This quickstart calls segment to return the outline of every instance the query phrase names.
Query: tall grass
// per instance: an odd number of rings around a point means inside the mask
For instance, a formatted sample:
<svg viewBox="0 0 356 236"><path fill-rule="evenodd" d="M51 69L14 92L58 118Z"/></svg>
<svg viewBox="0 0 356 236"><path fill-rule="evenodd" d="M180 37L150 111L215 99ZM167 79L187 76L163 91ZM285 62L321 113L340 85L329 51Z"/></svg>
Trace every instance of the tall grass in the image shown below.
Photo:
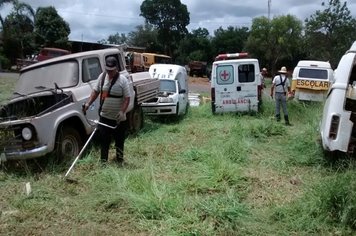
<svg viewBox="0 0 356 236"><path fill-rule="evenodd" d="M16 82L17 82L17 79L12 78L8 77L1 77L0 80L0 100L0 105L4 103L11 95Z"/></svg>
<svg viewBox="0 0 356 236"><path fill-rule="evenodd" d="M63 172L58 168L48 168L44 172L22 175L4 170L0 171L0 207L1 211L0 234L25 235L31 234L80 235L260 235L300 235L351 234L355 228L355 166L353 160L349 160L349 166L338 169L327 164L318 142L319 133L318 128L323 104L304 104L292 101L288 103L292 127L274 121L274 102L265 97L262 114L248 115L234 114L212 115L209 104L191 108L185 118L177 121L161 121L145 117L146 124L138 136L129 138L126 143L125 152L126 165L122 168L117 167L113 158L106 167L99 164L99 151L94 147L79 161L71 175L77 183L69 183L63 180ZM32 190L30 196L24 193L25 182L31 182Z"/></svg>

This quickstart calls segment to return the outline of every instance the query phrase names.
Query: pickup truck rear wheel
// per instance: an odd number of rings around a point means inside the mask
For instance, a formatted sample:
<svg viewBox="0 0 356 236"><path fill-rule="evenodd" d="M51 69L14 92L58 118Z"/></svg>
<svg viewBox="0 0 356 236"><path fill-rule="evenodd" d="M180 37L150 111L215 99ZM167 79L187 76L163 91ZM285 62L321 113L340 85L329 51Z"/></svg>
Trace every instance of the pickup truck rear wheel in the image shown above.
<svg viewBox="0 0 356 236"><path fill-rule="evenodd" d="M57 161L62 162L66 162L71 160L76 157L79 153L83 145L83 142L81 137L78 131L72 127L68 126L62 126L58 131L56 142L56 146L55 153Z"/></svg>
<svg viewBox="0 0 356 236"><path fill-rule="evenodd" d="M130 132L128 133L135 135L142 129L143 125L143 114L142 107L140 106L138 106L133 109L133 110L129 112L128 116L129 124L129 128Z"/></svg>

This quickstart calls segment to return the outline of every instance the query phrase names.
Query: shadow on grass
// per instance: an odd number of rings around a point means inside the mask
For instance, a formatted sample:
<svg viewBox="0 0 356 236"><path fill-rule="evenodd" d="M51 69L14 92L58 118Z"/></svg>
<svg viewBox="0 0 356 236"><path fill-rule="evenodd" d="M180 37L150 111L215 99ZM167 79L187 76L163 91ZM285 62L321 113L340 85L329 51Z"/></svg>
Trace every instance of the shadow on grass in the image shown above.
<svg viewBox="0 0 356 236"><path fill-rule="evenodd" d="M352 154L347 154L339 151L327 152L329 151L324 151L323 153L326 166L332 168L333 170L344 171L352 169L356 169L356 153Z"/></svg>

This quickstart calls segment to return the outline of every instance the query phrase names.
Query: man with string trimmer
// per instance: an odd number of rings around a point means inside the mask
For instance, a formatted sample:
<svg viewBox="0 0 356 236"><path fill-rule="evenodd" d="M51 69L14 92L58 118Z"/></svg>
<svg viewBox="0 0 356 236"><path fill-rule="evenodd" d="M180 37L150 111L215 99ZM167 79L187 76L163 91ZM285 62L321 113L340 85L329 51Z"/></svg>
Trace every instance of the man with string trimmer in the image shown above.
<svg viewBox="0 0 356 236"><path fill-rule="evenodd" d="M116 58L112 56L106 58L105 71L99 75L98 81L92 92L90 97L83 107L83 112L86 112L90 106L100 94L99 122L112 127L118 126L114 129L101 125L98 126L98 131L101 150L101 161L105 163L108 161L109 148L113 138L115 142L116 154L116 158L119 164L122 165L124 158L124 144L126 136L125 134L128 127L128 123L126 119L126 114L130 99L129 82L125 76L121 75L118 69L118 62Z"/></svg>

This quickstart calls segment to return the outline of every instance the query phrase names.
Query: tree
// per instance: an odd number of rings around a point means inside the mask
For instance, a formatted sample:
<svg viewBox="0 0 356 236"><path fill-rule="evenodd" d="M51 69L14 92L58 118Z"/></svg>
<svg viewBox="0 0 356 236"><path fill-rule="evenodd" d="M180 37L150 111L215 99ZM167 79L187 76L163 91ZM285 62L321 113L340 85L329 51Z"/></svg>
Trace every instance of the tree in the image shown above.
<svg viewBox="0 0 356 236"><path fill-rule="evenodd" d="M213 52L215 56L222 53L234 53L243 51L244 46L247 40L249 33L249 29L246 27L239 28L231 26L230 26L225 30L221 27L214 31L214 37L212 41Z"/></svg>
<svg viewBox="0 0 356 236"><path fill-rule="evenodd" d="M32 53L35 46L34 43L33 33L35 17L34 11L30 5L15 0L13 3L13 8L11 12L5 19L3 23L3 32L4 52L9 59L14 64L17 57L24 58L25 55L29 55Z"/></svg>
<svg viewBox="0 0 356 236"><path fill-rule="evenodd" d="M347 49L349 48L356 37L356 20L351 15L347 5L346 0L342 5L340 0L329 0L326 8L322 11L319 10L305 20L306 25L305 36L306 46L305 46L308 57L313 59L329 61L333 67L336 67L338 62ZM325 6L324 1L322 6Z"/></svg>
<svg viewBox="0 0 356 236"><path fill-rule="evenodd" d="M12 3L12 4L17 0L0 0L0 9L7 3ZM2 16L0 14L0 20L2 29L4 29L4 20Z"/></svg>
<svg viewBox="0 0 356 236"><path fill-rule="evenodd" d="M109 35L108 39L107 40L109 44L116 44L118 45L123 44L127 42L127 36L123 33L119 34L119 33L114 34L116 35Z"/></svg>
<svg viewBox="0 0 356 236"><path fill-rule="evenodd" d="M193 60L197 61L201 61L212 62L211 41L209 34L209 31L205 28L199 28L190 32L192 33L187 34L185 38L181 40L178 48L175 53L176 59L179 64L186 64Z"/></svg>
<svg viewBox="0 0 356 236"><path fill-rule="evenodd" d="M46 46L55 47L65 48L69 48L68 37L70 31L69 24L63 20L63 18L59 15L54 7L39 7L36 12L35 30L34 31L36 38L36 43L44 47Z"/></svg>
<svg viewBox="0 0 356 236"><path fill-rule="evenodd" d="M262 62L262 66L269 65L268 67L271 68L272 73L276 72L276 68L281 66L282 63L289 68L294 66L296 59L300 54L300 48L302 44L302 28L303 30L302 22L292 15L282 16L276 17L270 20L265 17L254 18L252 24L250 34L247 41L246 50L255 57L259 58Z"/></svg>
<svg viewBox="0 0 356 236"><path fill-rule="evenodd" d="M147 23L145 24L136 26L136 31L133 31L128 34L128 44L132 46L142 47L146 48L146 51L151 52L157 52L164 53L164 49L159 43L157 37L158 39L158 33L157 29L155 29L153 25Z"/></svg>
<svg viewBox="0 0 356 236"><path fill-rule="evenodd" d="M190 22L189 13L185 4L182 4L180 0L144 0L140 7L141 12L139 16L143 16L146 20L146 22L152 24L158 31L158 39L161 44L165 46L165 53L171 55L181 39L189 32L186 27Z"/></svg>

